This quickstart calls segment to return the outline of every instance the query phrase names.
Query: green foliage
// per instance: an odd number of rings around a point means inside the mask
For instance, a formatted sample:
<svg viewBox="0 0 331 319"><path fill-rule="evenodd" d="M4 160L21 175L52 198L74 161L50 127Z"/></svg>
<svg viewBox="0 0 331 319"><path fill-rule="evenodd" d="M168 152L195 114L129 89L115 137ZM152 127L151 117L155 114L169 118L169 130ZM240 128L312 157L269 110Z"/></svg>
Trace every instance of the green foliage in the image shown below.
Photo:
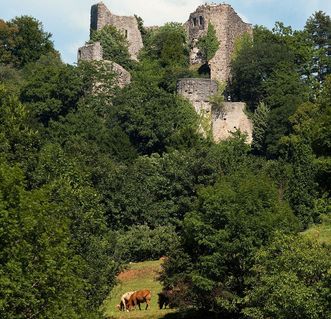
<svg viewBox="0 0 331 319"><path fill-rule="evenodd" d="M102 47L103 51L103 59L115 62L119 64L125 68L130 69L132 66L132 61L128 50L129 44L127 40L123 34L113 26L108 25L100 30L93 32L91 36L91 42L95 42L99 41Z"/></svg>
<svg viewBox="0 0 331 319"><path fill-rule="evenodd" d="M154 75L159 75L159 86L167 91L172 93L176 91L176 85L178 78L187 76L190 73L188 69L189 55L189 51L187 43L187 37L186 32L181 23L166 23L165 25L149 32L145 42L145 46L140 55L140 59L143 63L154 67L159 66Z"/></svg>
<svg viewBox="0 0 331 319"><path fill-rule="evenodd" d="M146 225L131 226L127 231L117 233L114 256L118 260L122 260L126 262L133 261L144 261L146 258L154 260L158 259L163 256L166 256L174 245L178 245L179 240L177 235L173 226L158 226L154 229L152 229Z"/></svg>
<svg viewBox="0 0 331 319"><path fill-rule="evenodd" d="M160 225L174 225L179 226L185 213L190 210L198 189L202 186L214 183L220 174L231 172L246 164L245 159L249 148L242 139L233 139L221 145L206 146L186 151L174 151L161 157L155 154L151 157L138 157L129 167L119 170L113 177L113 182L105 185L103 191L106 201L108 222L113 228L122 229L132 225L147 225L154 228Z"/></svg>
<svg viewBox="0 0 331 319"><path fill-rule="evenodd" d="M199 48L203 58L206 62L207 63L213 58L219 47L219 42L216 35L216 31L214 27L211 23L209 23L206 35L200 37L197 43L197 47Z"/></svg>
<svg viewBox="0 0 331 319"><path fill-rule="evenodd" d="M305 26L305 30L308 34L309 37L315 46L315 51L313 57L313 70L316 74L317 80L321 83L325 78L325 76L331 73L331 53L330 49L331 43L331 21L330 16L325 13L321 11L317 11L308 19Z"/></svg>
<svg viewBox="0 0 331 319"><path fill-rule="evenodd" d="M144 22L142 18L139 16L135 14L134 16L136 19L138 24L138 28L141 34L142 40L144 44L146 44L146 40L148 36L148 32L144 26Z"/></svg>
<svg viewBox="0 0 331 319"><path fill-rule="evenodd" d="M199 308L203 307L221 313L237 312L236 299L243 294L245 276L252 265L252 256L259 248L268 242L272 233L277 229L289 231L296 228L297 222L286 202L279 199L277 190L269 178L260 173L250 172L246 170L239 170L238 172L222 178L213 186L206 187L199 191L195 210L190 213L186 214L183 226L183 241L184 252L190 256L193 270L187 276L187 270L182 270L186 275L187 280L194 294L193 303ZM201 296L210 296L207 300Z"/></svg>
<svg viewBox="0 0 331 319"><path fill-rule="evenodd" d="M283 155L292 166L292 174L289 180L289 187L287 196L295 213L299 218L301 222L305 227L309 224L316 220L318 216L316 216L313 208L314 204L313 200L316 196L316 188L315 177L316 171L313 162L314 156L312 152L311 147L295 136L287 138L284 137L282 141Z"/></svg>
<svg viewBox="0 0 331 319"><path fill-rule="evenodd" d="M1 46L0 55L0 63L11 64L20 68L31 62L37 61L42 55L50 53L55 53L51 39L51 34L43 31L42 23L30 16L20 16L22 17L17 17L6 23L2 19L0 22L0 42Z"/></svg>
<svg viewBox="0 0 331 319"><path fill-rule="evenodd" d="M22 172L16 167L10 167L4 163L0 165L0 201L1 213L0 224L1 252L0 256L1 270L0 290L1 300L0 315L4 319L33 317L40 318L50 317L73 318L79 318L86 315L92 318L97 318L90 311L84 291L88 285L82 275L82 258L73 252L70 244L69 221L62 208L52 203L46 190L36 190L29 192L25 190L25 182Z"/></svg>
<svg viewBox="0 0 331 319"><path fill-rule="evenodd" d="M0 84L0 142L1 158L6 160L10 163L19 165L25 172L29 170L34 163L35 159L35 152L38 150L40 139L38 132L29 125L29 113L26 107L20 103L17 96L13 95L10 91L8 91L6 86Z"/></svg>
<svg viewBox="0 0 331 319"><path fill-rule="evenodd" d="M271 244L257 252L252 270L253 275L249 280L250 285L245 298L245 307L242 313L248 318L325 318L329 318L331 314L330 293L330 282L331 278L330 269L330 248L308 240L302 237L296 236L288 236L277 232Z"/></svg>
<svg viewBox="0 0 331 319"><path fill-rule="evenodd" d="M171 23L167 23L163 26L155 30L151 35L146 50L147 55L155 59L159 59L160 65L163 67L178 65L181 66L187 66L188 62L188 51L186 35L185 29L183 28L182 24L173 22Z"/></svg>
<svg viewBox="0 0 331 319"><path fill-rule="evenodd" d="M56 119L60 116L66 115L71 109L75 109L79 98L83 93L83 85L82 78L75 67L63 64L57 55L51 54L46 56L42 56L37 62L27 65L24 71L25 82L21 91L21 99L27 106L33 117L38 119L45 127L51 119Z"/></svg>
<svg viewBox="0 0 331 319"><path fill-rule="evenodd" d="M253 118L253 139L252 146L254 151L258 153L265 153L265 147L266 147L265 143L266 133L268 122L270 111L270 110L262 101L257 107L254 113Z"/></svg>
<svg viewBox="0 0 331 319"><path fill-rule="evenodd" d="M143 87L139 84L134 84L126 88L115 97L114 102L114 116L112 122L118 124L129 137L132 143L137 149L140 154L162 153L169 147L178 142L188 129L194 135L196 131L197 116L190 104L184 100L156 87Z"/></svg>
<svg viewBox="0 0 331 319"><path fill-rule="evenodd" d="M13 94L14 95L19 95L23 80L21 71L17 69L8 64L0 64L0 83L4 84L6 86L6 90Z"/></svg>
<svg viewBox="0 0 331 319"><path fill-rule="evenodd" d="M131 69L132 83L123 89L118 87L110 62L81 62L76 66L63 65L39 21L29 17L16 18L9 22L0 21L0 225L0 316L4 318L98 318L100 305L114 285L122 263L169 255L160 278L163 285L179 287L178 306L203 309L225 316L250 316L254 318L316 318L328 315L330 282L324 248L278 233L273 237L276 230L291 232L320 221L330 212L330 128L331 79L328 75L329 16L317 12L308 22L304 31L295 31L278 21L272 31L259 27L254 28L254 37L247 36L237 42L233 57L232 80L229 91L233 99L245 100L254 113L253 153L244 136L237 131L229 140L217 144L199 134L199 118L190 104L175 94L177 78L191 76L186 35L182 25L171 22L159 28L144 29L142 19L136 16L145 46L136 62L131 62L125 35L110 26L92 34L91 41L101 41L106 58ZM209 25L207 35L199 41L206 60L210 60L218 47L213 27ZM222 112L223 89L210 99L214 111Z"/></svg>
<svg viewBox="0 0 331 319"><path fill-rule="evenodd" d="M272 32L262 27L255 27L253 35L253 44L249 41L243 41L240 50L232 61L232 71L233 77L231 85L231 96L235 99L247 102L250 107L253 111L258 104L266 95L264 86L264 82L273 72L280 62L292 61L293 59L288 47L281 42Z"/></svg>

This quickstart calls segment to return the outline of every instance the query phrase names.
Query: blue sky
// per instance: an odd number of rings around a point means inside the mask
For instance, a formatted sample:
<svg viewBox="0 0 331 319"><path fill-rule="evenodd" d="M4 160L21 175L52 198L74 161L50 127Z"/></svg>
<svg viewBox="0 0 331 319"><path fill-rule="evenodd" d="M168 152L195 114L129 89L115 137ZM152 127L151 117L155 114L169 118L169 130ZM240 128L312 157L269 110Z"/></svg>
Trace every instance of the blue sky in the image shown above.
<svg viewBox="0 0 331 319"><path fill-rule="evenodd" d="M89 32L89 15L91 5L99 1L83 0L0 0L0 18L6 21L23 14L30 15L41 21L45 31L52 33L52 37L56 49L60 51L63 60L67 63L76 63L77 49L88 40ZM316 11L321 10L331 16L331 0L228 0L224 2L231 5L239 15L249 23L263 25L271 29L276 21L281 21L295 29L302 29L307 19ZM206 2L198 0L105 0L103 1L114 14L123 15L131 15L136 14L142 17L146 25L161 25L166 22L175 21L184 23L197 6ZM224 1L213 0L214 3L219 3Z"/></svg>

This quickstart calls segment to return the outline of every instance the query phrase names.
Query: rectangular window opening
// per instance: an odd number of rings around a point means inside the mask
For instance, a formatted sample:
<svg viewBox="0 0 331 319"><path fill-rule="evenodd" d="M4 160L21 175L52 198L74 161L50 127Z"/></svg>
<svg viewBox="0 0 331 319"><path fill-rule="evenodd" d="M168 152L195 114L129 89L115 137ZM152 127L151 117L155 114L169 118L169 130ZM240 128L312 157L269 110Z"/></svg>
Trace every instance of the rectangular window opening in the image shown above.
<svg viewBox="0 0 331 319"><path fill-rule="evenodd" d="M199 16L199 24L202 25L203 25L203 16Z"/></svg>

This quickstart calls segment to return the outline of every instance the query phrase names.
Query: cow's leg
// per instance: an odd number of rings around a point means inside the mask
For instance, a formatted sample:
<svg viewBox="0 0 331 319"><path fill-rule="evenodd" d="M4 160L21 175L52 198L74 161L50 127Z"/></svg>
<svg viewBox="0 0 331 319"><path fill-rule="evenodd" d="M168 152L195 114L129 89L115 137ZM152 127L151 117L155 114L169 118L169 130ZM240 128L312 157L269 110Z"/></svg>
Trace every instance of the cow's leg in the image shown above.
<svg viewBox="0 0 331 319"><path fill-rule="evenodd" d="M126 302L125 298L122 298L121 301L121 308L122 312L123 310L126 311Z"/></svg>
<svg viewBox="0 0 331 319"><path fill-rule="evenodd" d="M146 307L145 309L146 311L150 303L150 300L146 299Z"/></svg>

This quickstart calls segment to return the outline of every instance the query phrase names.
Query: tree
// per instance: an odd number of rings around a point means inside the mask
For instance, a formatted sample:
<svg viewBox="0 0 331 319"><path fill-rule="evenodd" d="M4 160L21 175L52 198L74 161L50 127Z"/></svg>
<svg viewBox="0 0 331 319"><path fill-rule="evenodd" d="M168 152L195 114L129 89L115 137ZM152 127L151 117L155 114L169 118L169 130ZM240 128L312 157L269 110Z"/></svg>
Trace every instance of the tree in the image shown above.
<svg viewBox="0 0 331 319"><path fill-rule="evenodd" d="M9 163L18 165L22 168L24 172L29 172L34 167L38 150L40 143L40 133L30 125L30 115L26 106L22 105L17 96L9 91L5 85L0 85L0 136L1 158L6 159Z"/></svg>
<svg viewBox="0 0 331 319"><path fill-rule="evenodd" d="M253 140L252 144L253 150L259 154L260 153L264 154L265 153L266 145L265 140L266 136L266 132L269 118L270 110L262 101L257 107L254 113L253 118Z"/></svg>
<svg viewBox="0 0 331 319"><path fill-rule="evenodd" d="M134 16L136 19L138 24L138 28L141 34L142 40L145 45L146 43L146 39L148 36L148 30L144 27L144 23L143 19L139 16L135 14Z"/></svg>
<svg viewBox="0 0 331 319"><path fill-rule="evenodd" d="M289 116L293 115L299 105L304 102L308 101L308 96L305 84L301 80L299 74L293 70L291 70L291 66L284 64L280 64L263 84L266 94L264 101L270 108L270 114L266 131L265 141L266 145L266 153L268 157L275 157L278 155L279 141L282 137L288 135L291 131L291 125L289 120Z"/></svg>
<svg viewBox="0 0 331 319"><path fill-rule="evenodd" d="M172 22L168 23L154 31L151 35L148 43L145 49L146 55L154 59L159 59L160 64L162 67L179 66L184 67L188 65L188 57L187 36L182 24Z"/></svg>
<svg viewBox="0 0 331 319"><path fill-rule="evenodd" d="M288 62L290 63L293 59L292 53L289 50L288 46L284 44L283 40L279 40L277 35L274 34L265 28L256 26L253 31L253 42L247 41L243 41L240 50L232 61L232 74L233 76L230 87L231 96L235 99L241 100L247 102L251 110L254 111L258 104L264 99L266 95L264 83L270 76L276 68L280 62L284 63Z"/></svg>
<svg viewBox="0 0 331 319"><path fill-rule="evenodd" d="M3 20L0 20L0 62L4 64L11 64L16 65L14 64L18 63L17 59L18 58L13 56L13 54L9 48L13 48L15 44L14 43L14 38L16 33L18 32L17 27L9 25Z"/></svg>
<svg viewBox="0 0 331 319"><path fill-rule="evenodd" d="M64 116L71 110L76 108L78 100L83 94L83 83L82 78L76 68L72 66L63 64L58 56L53 54L49 54L40 58L37 62L27 65L24 71L25 82L21 91L21 100L27 107L35 119L46 127L51 119L55 120L60 116Z"/></svg>
<svg viewBox="0 0 331 319"><path fill-rule="evenodd" d="M2 21L0 25L0 43L2 43L1 47L3 48L1 54L0 61L6 63L10 63L19 68L23 67L28 63L37 61L42 55L50 53L55 53L50 33L44 32L42 23L30 16L20 16L22 17L17 17L6 23Z"/></svg>
<svg viewBox="0 0 331 319"><path fill-rule="evenodd" d="M0 218L0 237L1 247L0 260L1 270L0 289L1 303L0 312L1 318L7 319L22 318L43 318L47 317L78 318L85 317L94 318L98 317L96 309L92 310L86 294L89 284L84 277L84 259L71 248L71 237L69 229L70 219L65 213L62 207L55 204L51 199L49 192L45 188L31 191L24 190L26 182L20 169L16 166L10 166L1 162L0 169L0 207L1 211Z"/></svg>
<svg viewBox="0 0 331 319"><path fill-rule="evenodd" d="M182 25L183 24L171 22L172 23L167 23L163 26L149 32L145 42L145 46L140 55L140 59L145 66L152 66L159 69L155 71L154 78L156 75L160 76L158 85L167 91L173 93L176 91L176 87L177 79L188 75L189 57L188 59L189 52L187 42L187 37L186 32Z"/></svg>
<svg viewBox="0 0 331 319"><path fill-rule="evenodd" d="M206 35L200 37L197 43L197 47L199 48L203 58L206 62L207 63L213 58L219 47L219 42L216 35L216 31L214 27L211 23L209 23Z"/></svg>
<svg viewBox="0 0 331 319"><path fill-rule="evenodd" d="M127 69L131 69L132 65L132 61L128 50L129 44L127 40L123 34L113 26L108 25L100 30L96 31L92 33L90 42L94 42L99 41L101 44L103 51L103 59L115 62Z"/></svg>
<svg viewBox="0 0 331 319"><path fill-rule="evenodd" d="M197 115L189 103L182 99L157 87L144 87L138 83L133 83L132 85L124 89L118 94L114 100L114 115L111 121L111 125L119 125L129 137L131 142L136 148L140 154L162 153L179 141L182 134L186 134L186 130L189 129L193 136L197 136Z"/></svg>
<svg viewBox="0 0 331 319"><path fill-rule="evenodd" d="M316 11L307 21L305 27L305 31L307 32L315 47L315 50L313 60L314 69L313 70L316 74L317 80L320 82L324 81L326 75L330 74L331 70L331 21L330 17L321 11Z"/></svg>
<svg viewBox="0 0 331 319"><path fill-rule="evenodd" d="M246 292L247 294L244 299L245 303L243 314L248 318L278 318L282 319L291 318L313 319L316 318L329 318L331 314L330 291L330 285L331 281L330 272L330 248L308 240L302 236L290 236L277 232L270 244L257 252L254 258L254 265L252 268L252 276L248 279L249 287Z"/></svg>
<svg viewBox="0 0 331 319"><path fill-rule="evenodd" d="M263 174L250 171L246 168L230 175L221 177L215 185L206 187L199 190L195 209L185 216L182 233L184 252L189 255L192 269L188 273L186 269L178 270L185 274L186 282L190 287L193 295L192 302L195 307L211 310L218 313L226 314L238 312L238 306L239 298L243 296L245 285L245 277L252 264L252 257L257 250L268 242L273 232L278 229L289 231L296 229L297 225L296 219L289 208L288 204L280 199L277 191L270 179ZM174 278L181 278L172 268ZM176 279L172 283L176 285Z"/></svg>
<svg viewBox="0 0 331 319"><path fill-rule="evenodd" d="M317 195L317 188L315 176L316 176L316 169L314 165L314 155L312 151L311 146L299 137L297 136L291 136L287 137L283 137L281 141L281 154L284 159L292 165L292 173L289 180L289 187L286 196L288 199L294 212L299 219L304 228L318 219L314 210L314 199Z"/></svg>

